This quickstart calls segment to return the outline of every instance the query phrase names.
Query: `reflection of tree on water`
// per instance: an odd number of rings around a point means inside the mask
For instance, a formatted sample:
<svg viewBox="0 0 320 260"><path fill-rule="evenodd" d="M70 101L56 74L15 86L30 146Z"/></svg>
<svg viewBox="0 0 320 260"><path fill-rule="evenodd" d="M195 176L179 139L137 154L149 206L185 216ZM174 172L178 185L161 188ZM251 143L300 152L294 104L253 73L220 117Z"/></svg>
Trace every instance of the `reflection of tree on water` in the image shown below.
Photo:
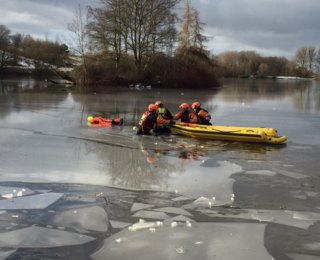
<svg viewBox="0 0 320 260"><path fill-rule="evenodd" d="M1 77L0 80L0 94L11 93L32 92L40 92L44 91L47 92L47 89L45 89L45 85L43 79L39 79L29 76L18 77L14 76L16 77Z"/></svg>
<svg viewBox="0 0 320 260"><path fill-rule="evenodd" d="M236 101L240 102L253 103L260 99L283 99L288 97L292 97L296 109L300 111L309 111L313 109L320 111L320 102L319 83L312 80L298 80L294 81L290 80L245 80L226 80L224 87L220 92L219 95L223 100L232 102Z"/></svg>
<svg viewBox="0 0 320 260"><path fill-rule="evenodd" d="M29 88L21 90L20 85L22 84L21 81L16 81L0 80L0 105L1 103L0 118L10 114L11 112L28 111L34 112L35 111L47 110L59 107L60 103L66 100L68 96L67 92L60 93L56 95L52 93L43 92L36 92L30 93ZM25 84L31 84L33 90L34 88L35 81L31 80L30 82Z"/></svg>
<svg viewBox="0 0 320 260"><path fill-rule="evenodd" d="M111 118L120 117L124 119L124 125L136 125L144 112L146 111L149 104L153 103L157 100L162 100L165 102L165 106L173 113L178 112L180 103L189 102L190 104L195 101L201 101L204 105L204 107L212 111L212 107L207 107L206 102L211 99L216 92L216 90L205 91L193 90L189 90L185 91L168 89L159 91L160 90L150 90L140 91L124 89L110 89L103 93L85 95L78 93L72 93L72 96L75 101L81 103L84 108L84 114L96 115ZM194 100L196 96L197 100Z"/></svg>
<svg viewBox="0 0 320 260"><path fill-rule="evenodd" d="M181 139L184 141L177 141L175 145L177 154L182 166L184 165L186 160L201 160L205 157L218 156L222 158L225 153L231 153L235 154L234 158L246 160L263 160L266 155L275 153L281 150L287 146L283 145L268 145L256 143L237 142L221 141L211 140L197 139L193 139L189 138L187 144L185 139ZM227 157L230 158L230 155Z"/></svg>
<svg viewBox="0 0 320 260"><path fill-rule="evenodd" d="M302 111L320 111L320 89L318 84L316 81L312 81L311 84L306 84L305 88L302 88L296 91L293 96L294 98L294 106L297 110Z"/></svg>
<svg viewBox="0 0 320 260"><path fill-rule="evenodd" d="M140 151L125 148L119 149L111 149L113 150L108 156L110 164L110 173L112 177L112 183L113 185L145 189L151 188L154 186L168 187L167 183L168 175L174 170L174 166L169 164L163 156L164 151L162 151L161 147L154 147L150 146L150 140L143 137L138 142L140 147Z"/></svg>
<svg viewBox="0 0 320 260"><path fill-rule="evenodd" d="M127 138L126 141L128 147L122 147L110 145L98 145L94 143L88 143L88 149L93 151L101 159L102 165L107 175L110 176L110 185L130 188L145 189L150 189L155 187L168 188L167 180L169 175L175 170L175 166L168 163L163 155L167 153L167 148L159 146L154 144L154 137L142 137L134 140Z"/></svg>

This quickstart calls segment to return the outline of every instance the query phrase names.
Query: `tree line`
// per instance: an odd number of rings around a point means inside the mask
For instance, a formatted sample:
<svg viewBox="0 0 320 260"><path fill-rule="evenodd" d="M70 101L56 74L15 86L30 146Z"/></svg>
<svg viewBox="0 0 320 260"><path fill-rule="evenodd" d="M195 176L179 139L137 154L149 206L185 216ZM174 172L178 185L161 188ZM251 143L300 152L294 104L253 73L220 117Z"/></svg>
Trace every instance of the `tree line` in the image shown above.
<svg viewBox="0 0 320 260"><path fill-rule="evenodd" d="M205 46L209 38L202 33L204 25L200 20L198 11L191 6L190 0L184 0L184 10L183 17L179 17L175 12L175 8L182 0L100 0L100 6L83 9L80 5L75 12L74 17L68 28L74 35L73 51L80 58L80 63L75 67L72 75L79 86L99 85L103 86L128 84L138 82L163 86L190 88L216 87L219 83L218 77L261 77L282 75L287 76L310 76L319 71L320 63L320 51L312 46L305 46L298 49L294 60L289 60L284 57L265 57L253 51L230 51L217 55L210 53ZM0 25L0 69L4 68L9 65L16 64L20 57L24 57L34 61L34 65L39 71L52 65L63 66L70 64L70 52L67 45L47 40L35 39L28 35L11 34L9 29L4 25Z"/></svg>
<svg viewBox="0 0 320 260"><path fill-rule="evenodd" d="M36 39L29 35L25 35L18 33L12 35L9 28L4 25L0 25L0 71L3 72L5 68L14 66L15 67L19 67L19 64L23 63L27 65L32 66L37 72L41 71L46 70L53 66L59 67L63 66L70 65L69 56L69 52L67 44L62 44L57 41L53 42L48 40L44 40Z"/></svg>
<svg viewBox="0 0 320 260"><path fill-rule="evenodd" d="M218 72L221 76L230 77L247 77L252 76L256 77L279 76L286 76L309 77L313 76L319 72L320 66L320 47L318 50L313 46L302 46L296 52L294 58L290 60L284 57L277 57L273 56L265 57L253 51L230 51L223 53L216 57L219 69Z"/></svg>
<svg viewBox="0 0 320 260"><path fill-rule="evenodd" d="M206 38L202 33L203 28L198 13L191 5L190 0L185 0L185 13L182 19L174 12L176 6L182 0L100 0L100 8L89 7L86 13L79 7L68 29L74 33L76 48L82 59L82 66L78 68L76 78L84 82L103 84L111 84L135 82L144 82L148 84L160 84L164 86L179 87L214 87L219 84L215 71L215 64L211 58L209 52L205 50L204 45ZM181 20L183 25L181 31L177 31L177 25Z"/></svg>

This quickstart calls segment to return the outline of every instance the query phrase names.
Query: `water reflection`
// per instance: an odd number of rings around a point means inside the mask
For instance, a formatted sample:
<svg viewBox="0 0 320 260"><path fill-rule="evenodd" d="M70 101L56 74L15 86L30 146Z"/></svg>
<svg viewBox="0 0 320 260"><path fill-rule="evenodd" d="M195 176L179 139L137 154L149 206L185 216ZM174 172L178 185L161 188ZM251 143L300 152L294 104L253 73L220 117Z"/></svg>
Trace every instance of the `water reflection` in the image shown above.
<svg viewBox="0 0 320 260"><path fill-rule="evenodd" d="M64 92L56 94L48 93L37 93L38 94L28 93L18 93L6 95L0 95L0 119L15 113L27 113L39 113L41 110L44 113L48 114L50 110L54 110L59 109L62 103L66 101L68 97L68 93ZM19 117L19 114L15 114L15 118Z"/></svg>
<svg viewBox="0 0 320 260"><path fill-rule="evenodd" d="M299 111L320 111L320 86L319 82L312 80L284 80L286 79L276 80L238 79L236 80L225 80L223 89L220 91L218 96L226 102L245 102L249 104L253 104L259 100L278 100L291 99L295 109Z"/></svg>
<svg viewBox="0 0 320 260"><path fill-rule="evenodd" d="M124 136L119 132L110 130L106 135L102 129L92 129L95 133L95 140L103 140L103 145L98 145L93 142L86 143L87 155L94 154L98 159L99 170L105 174L105 185L137 189L148 189L170 191L177 191L182 194L197 197L206 195L209 196L221 197L222 202L229 202L232 191L232 185L233 181L230 177L233 173L242 172L241 167L230 160L245 160L264 161L266 156L285 148L278 146L268 148L264 145L247 144L197 140L178 136L165 136L161 137L145 136Z"/></svg>
<svg viewBox="0 0 320 260"><path fill-rule="evenodd" d="M167 162L163 155L168 151L168 146L155 145L153 144L154 140L152 138L144 137L139 137L130 147L137 143L138 149L121 147L105 147L98 156L105 159L106 172L110 175L110 184L116 186L126 187L140 189L149 189L162 187L165 190L168 186L168 176L174 171L175 166Z"/></svg>
<svg viewBox="0 0 320 260"><path fill-rule="evenodd" d="M24 169L23 173L42 172L51 172L46 175L46 179L65 180L64 172L82 172L69 177L69 181L86 182L86 174L91 171L93 177L89 181L93 183L141 189L157 188L174 190L185 181L185 176L197 175L199 170L208 174L214 168L222 169L220 161L266 161L269 155L286 150L286 146L271 146L231 142L224 142L192 139L174 135L165 137L138 137L133 135L132 126L136 123L150 102L159 99L164 100L169 109L174 113L179 103L183 101L192 102L196 98L215 110L214 121L218 123L225 123L228 119L233 125L243 120L242 124L259 126L266 123L270 126L287 127L286 131L280 129L279 134L289 134L289 140L295 140L295 136L301 136L301 131L306 135L301 139L305 144L308 137L314 144L316 141L314 129L304 123L306 119L311 120L310 113L305 118L295 117L290 99L301 100L299 108L308 110L319 109L319 85L314 81L271 81L248 80L227 82L219 92L190 90L182 92L181 90L150 90L138 91L126 89L111 89L102 94L58 93L22 92L0 95L0 119L3 126L0 130L6 134L0 139L2 147L9 146L19 149L21 156L27 154L29 158L21 157L24 167L18 165L14 167L14 173ZM98 115L111 118L123 116L125 124L123 128L93 129L86 126L86 119L89 114ZM9 153L3 147L1 151L6 151L2 169L10 169L17 152L12 148ZM49 156L55 153L60 163L48 163L44 166L38 166L37 161L49 162L53 159ZM253 102L254 106L243 109L239 102L249 102ZM279 109L271 112L270 106L284 106L287 110ZM29 151L30 145L37 146L37 150ZM318 124L319 120L314 119L314 126ZM19 142L13 143L10 137ZM85 152L79 148L85 147ZM285 118L286 125L282 126ZM189 187L195 184L190 182ZM186 184L184 190L188 189Z"/></svg>

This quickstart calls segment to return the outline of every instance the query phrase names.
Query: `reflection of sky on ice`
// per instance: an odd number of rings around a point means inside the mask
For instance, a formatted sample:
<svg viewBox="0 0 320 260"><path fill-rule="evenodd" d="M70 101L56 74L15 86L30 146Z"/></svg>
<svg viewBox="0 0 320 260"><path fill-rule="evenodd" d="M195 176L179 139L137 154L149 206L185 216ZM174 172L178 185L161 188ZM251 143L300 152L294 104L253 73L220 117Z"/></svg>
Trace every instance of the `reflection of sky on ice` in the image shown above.
<svg viewBox="0 0 320 260"><path fill-rule="evenodd" d="M142 210L133 214L132 217L138 218L142 218L154 219L163 220L171 218L165 213L163 212L148 211L146 210Z"/></svg>
<svg viewBox="0 0 320 260"><path fill-rule="evenodd" d="M153 205L141 203L134 203L131 208L131 212L133 212L141 210L151 208L155 206Z"/></svg>
<svg viewBox="0 0 320 260"><path fill-rule="evenodd" d="M169 177L170 189L176 190L181 194L197 198L202 196L209 197L215 197L219 201L230 203L230 199L233 192L233 186L234 180L229 177L233 174L243 172L242 166L226 161L217 161L216 167L202 167L200 166L202 162L197 160L183 160L171 157L167 160L175 165L179 165L177 172L172 173ZM206 158L201 158L205 160Z"/></svg>
<svg viewBox="0 0 320 260"><path fill-rule="evenodd" d="M320 257L316 256L305 255L301 254L288 254L288 256L295 260L320 260Z"/></svg>
<svg viewBox="0 0 320 260"><path fill-rule="evenodd" d="M103 259L139 259L143 260L152 259L156 260L169 259L230 259L245 260L250 259L269 260L272 258L264 247L264 236L265 224L223 223L196 223L191 226L181 225L174 226L165 224L158 227L149 228L132 231L126 229L106 239L101 250L92 255L92 259L96 260Z"/></svg>
<svg viewBox="0 0 320 260"><path fill-rule="evenodd" d="M4 250L0 251L0 259L5 259L16 251L17 250Z"/></svg>
<svg viewBox="0 0 320 260"><path fill-rule="evenodd" d="M179 215L192 216L192 214L181 208L169 207L166 207L162 208L156 208L153 210L167 213L175 214Z"/></svg>
<svg viewBox="0 0 320 260"><path fill-rule="evenodd" d="M0 209L10 210L21 209L42 209L47 207L59 199L63 196L63 193L46 193L42 194L32 195L28 196L10 199L6 199L0 200Z"/></svg>
<svg viewBox="0 0 320 260"><path fill-rule="evenodd" d="M102 232L106 232L108 229L108 217L105 211L102 207L96 206L91 207L80 208L58 212L54 219L54 224L60 226L69 227L73 228L79 232L93 231Z"/></svg>
<svg viewBox="0 0 320 260"><path fill-rule="evenodd" d="M320 213L304 212L287 211L275 210L255 210L251 209L247 210L243 210L246 212L238 212L234 211L226 212L221 213L221 211L209 209L199 209L200 212L207 215L211 217L217 217L226 218L241 219L256 220L262 222L267 222L281 224L295 227L303 229L307 229L316 222L320 220Z"/></svg>
<svg viewBox="0 0 320 260"><path fill-rule="evenodd" d="M0 233L0 243L2 247L17 248L39 248L54 247L76 245L83 244L94 240L94 238L89 236L79 234L65 231L51 229L34 226L29 227L13 231L8 232Z"/></svg>

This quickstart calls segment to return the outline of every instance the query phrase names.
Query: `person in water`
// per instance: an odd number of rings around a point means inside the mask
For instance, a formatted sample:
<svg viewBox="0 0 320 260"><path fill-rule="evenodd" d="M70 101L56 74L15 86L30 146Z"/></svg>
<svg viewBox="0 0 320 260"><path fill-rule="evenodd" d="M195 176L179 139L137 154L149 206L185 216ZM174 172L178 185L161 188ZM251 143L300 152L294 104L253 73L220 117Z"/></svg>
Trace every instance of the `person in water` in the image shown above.
<svg viewBox="0 0 320 260"><path fill-rule="evenodd" d="M211 117L211 116L208 112L208 111L202 108L200 102L194 102L192 105L192 109L193 109L198 119L198 124L209 125L213 125L210 123Z"/></svg>
<svg viewBox="0 0 320 260"><path fill-rule="evenodd" d="M153 134L155 127L156 129L157 117L157 106L154 104L149 104L148 109L146 112L144 112L139 122L138 127L137 134L140 135L148 135Z"/></svg>
<svg viewBox="0 0 320 260"><path fill-rule="evenodd" d="M198 123L198 119L195 113L191 111L189 111L189 107L190 107L188 103L183 103L179 106L180 110L174 117L174 120L180 120L181 122L192 123Z"/></svg>
<svg viewBox="0 0 320 260"><path fill-rule="evenodd" d="M172 114L169 110L169 109L165 107L162 101L156 101L155 104L157 107L158 118L159 117L163 118L165 120L171 120L169 121L173 120L173 118Z"/></svg>
<svg viewBox="0 0 320 260"><path fill-rule="evenodd" d="M170 111L164 105L162 101L156 101L155 105L157 106L157 125L155 131L155 132L164 133L170 133L171 131L169 127L168 126L172 123L173 119L173 117Z"/></svg>

